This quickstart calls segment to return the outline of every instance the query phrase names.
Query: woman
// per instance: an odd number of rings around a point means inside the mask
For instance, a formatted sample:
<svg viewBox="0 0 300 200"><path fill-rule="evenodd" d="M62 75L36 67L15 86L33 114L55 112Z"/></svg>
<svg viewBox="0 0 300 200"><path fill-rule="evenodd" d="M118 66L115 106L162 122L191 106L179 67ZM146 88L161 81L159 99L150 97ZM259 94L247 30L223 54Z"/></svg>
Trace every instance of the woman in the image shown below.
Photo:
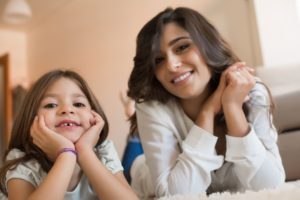
<svg viewBox="0 0 300 200"><path fill-rule="evenodd" d="M134 67L130 76L128 95L137 102L136 109L138 127L145 155L145 163L141 157L133 166L132 185L141 198L147 198L152 195L158 197L175 194L195 194L227 190L234 191L243 191L247 189L258 189L275 187L284 182L285 175L277 145L277 132L272 122L271 109L272 102L267 88L252 75L253 71L240 61L214 27L200 13L188 8L180 8L174 9L168 8L157 15L146 24L138 34L136 53L134 60Z"/></svg>

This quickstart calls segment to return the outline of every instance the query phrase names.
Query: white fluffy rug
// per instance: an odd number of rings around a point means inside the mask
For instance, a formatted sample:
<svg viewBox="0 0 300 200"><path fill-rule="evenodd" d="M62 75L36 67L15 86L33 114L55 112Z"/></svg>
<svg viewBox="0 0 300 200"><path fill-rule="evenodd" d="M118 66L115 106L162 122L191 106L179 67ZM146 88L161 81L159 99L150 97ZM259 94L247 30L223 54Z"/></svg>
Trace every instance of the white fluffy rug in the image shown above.
<svg viewBox="0 0 300 200"><path fill-rule="evenodd" d="M165 197L158 199L161 200L299 200L300 198L300 180L298 180L298 181L285 183L277 189L263 190L257 192L251 191L247 191L244 193L235 193L233 194L228 192L218 193L214 193L209 196L204 195L206 194L200 195L183 195L177 195L170 197Z"/></svg>

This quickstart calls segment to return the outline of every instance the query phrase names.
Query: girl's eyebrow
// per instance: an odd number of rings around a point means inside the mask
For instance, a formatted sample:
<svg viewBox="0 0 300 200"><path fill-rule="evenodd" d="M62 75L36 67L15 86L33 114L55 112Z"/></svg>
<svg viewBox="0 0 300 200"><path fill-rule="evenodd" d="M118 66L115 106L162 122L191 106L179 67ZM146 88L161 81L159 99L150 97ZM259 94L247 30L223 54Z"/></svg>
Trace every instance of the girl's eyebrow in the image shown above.
<svg viewBox="0 0 300 200"><path fill-rule="evenodd" d="M168 44L170 46L174 45L174 44L180 40L185 39L192 39L188 36L181 36L179 37L178 37L170 41Z"/></svg>
<svg viewBox="0 0 300 200"><path fill-rule="evenodd" d="M49 98L47 97L51 98L55 98L59 96L58 94L53 94L49 93L51 94L45 94L42 99ZM73 96L72 97L78 98L77 97L87 98L84 94L76 93L71 95Z"/></svg>

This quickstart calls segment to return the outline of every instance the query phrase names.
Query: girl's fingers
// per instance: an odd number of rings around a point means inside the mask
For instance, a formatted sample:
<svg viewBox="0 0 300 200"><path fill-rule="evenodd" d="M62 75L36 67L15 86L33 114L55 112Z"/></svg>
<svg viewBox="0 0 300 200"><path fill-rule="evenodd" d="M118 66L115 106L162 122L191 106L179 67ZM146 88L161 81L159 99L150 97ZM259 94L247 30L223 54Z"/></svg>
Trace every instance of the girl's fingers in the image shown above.
<svg viewBox="0 0 300 200"><path fill-rule="evenodd" d="M37 128L36 126L38 118L36 115L34 119L30 130L31 136L34 136Z"/></svg>
<svg viewBox="0 0 300 200"><path fill-rule="evenodd" d="M45 129L46 127L44 117L42 114L39 118L39 122L40 128Z"/></svg>
<svg viewBox="0 0 300 200"><path fill-rule="evenodd" d="M94 119L95 124L99 124L99 123L103 122L103 120L101 116L96 112L92 110L91 112L92 112Z"/></svg>

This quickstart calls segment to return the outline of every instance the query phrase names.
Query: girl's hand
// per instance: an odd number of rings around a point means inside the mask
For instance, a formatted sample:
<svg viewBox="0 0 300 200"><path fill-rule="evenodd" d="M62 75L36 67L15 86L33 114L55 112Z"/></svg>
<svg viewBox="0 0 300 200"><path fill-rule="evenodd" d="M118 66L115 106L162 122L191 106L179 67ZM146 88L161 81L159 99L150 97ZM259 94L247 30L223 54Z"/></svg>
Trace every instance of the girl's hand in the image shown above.
<svg viewBox="0 0 300 200"><path fill-rule="evenodd" d="M236 106L241 107L245 101L249 99L248 95L250 91L254 86L255 85L255 81L254 77L249 70L249 68L242 66L238 66L236 67L231 69L225 73L226 81L226 87L223 93L222 98L222 105L225 106L232 105Z"/></svg>
<svg viewBox="0 0 300 200"><path fill-rule="evenodd" d="M100 135L100 133L104 125L104 121L100 115L94 111L91 111L93 116L93 117L90 121L91 126L90 127L79 139L76 143L75 146L76 150L79 152L85 149L93 150L99 139Z"/></svg>
<svg viewBox="0 0 300 200"><path fill-rule="evenodd" d="M46 153L50 160L54 161L56 158L59 151L64 148L71 148L75 149L73 143L64 137L47 127L45 123L44 116L42 115L40 116L36 116L33 123L31 127L31 136L33 139L33 143L39 147L44 153Z"/></svg>

